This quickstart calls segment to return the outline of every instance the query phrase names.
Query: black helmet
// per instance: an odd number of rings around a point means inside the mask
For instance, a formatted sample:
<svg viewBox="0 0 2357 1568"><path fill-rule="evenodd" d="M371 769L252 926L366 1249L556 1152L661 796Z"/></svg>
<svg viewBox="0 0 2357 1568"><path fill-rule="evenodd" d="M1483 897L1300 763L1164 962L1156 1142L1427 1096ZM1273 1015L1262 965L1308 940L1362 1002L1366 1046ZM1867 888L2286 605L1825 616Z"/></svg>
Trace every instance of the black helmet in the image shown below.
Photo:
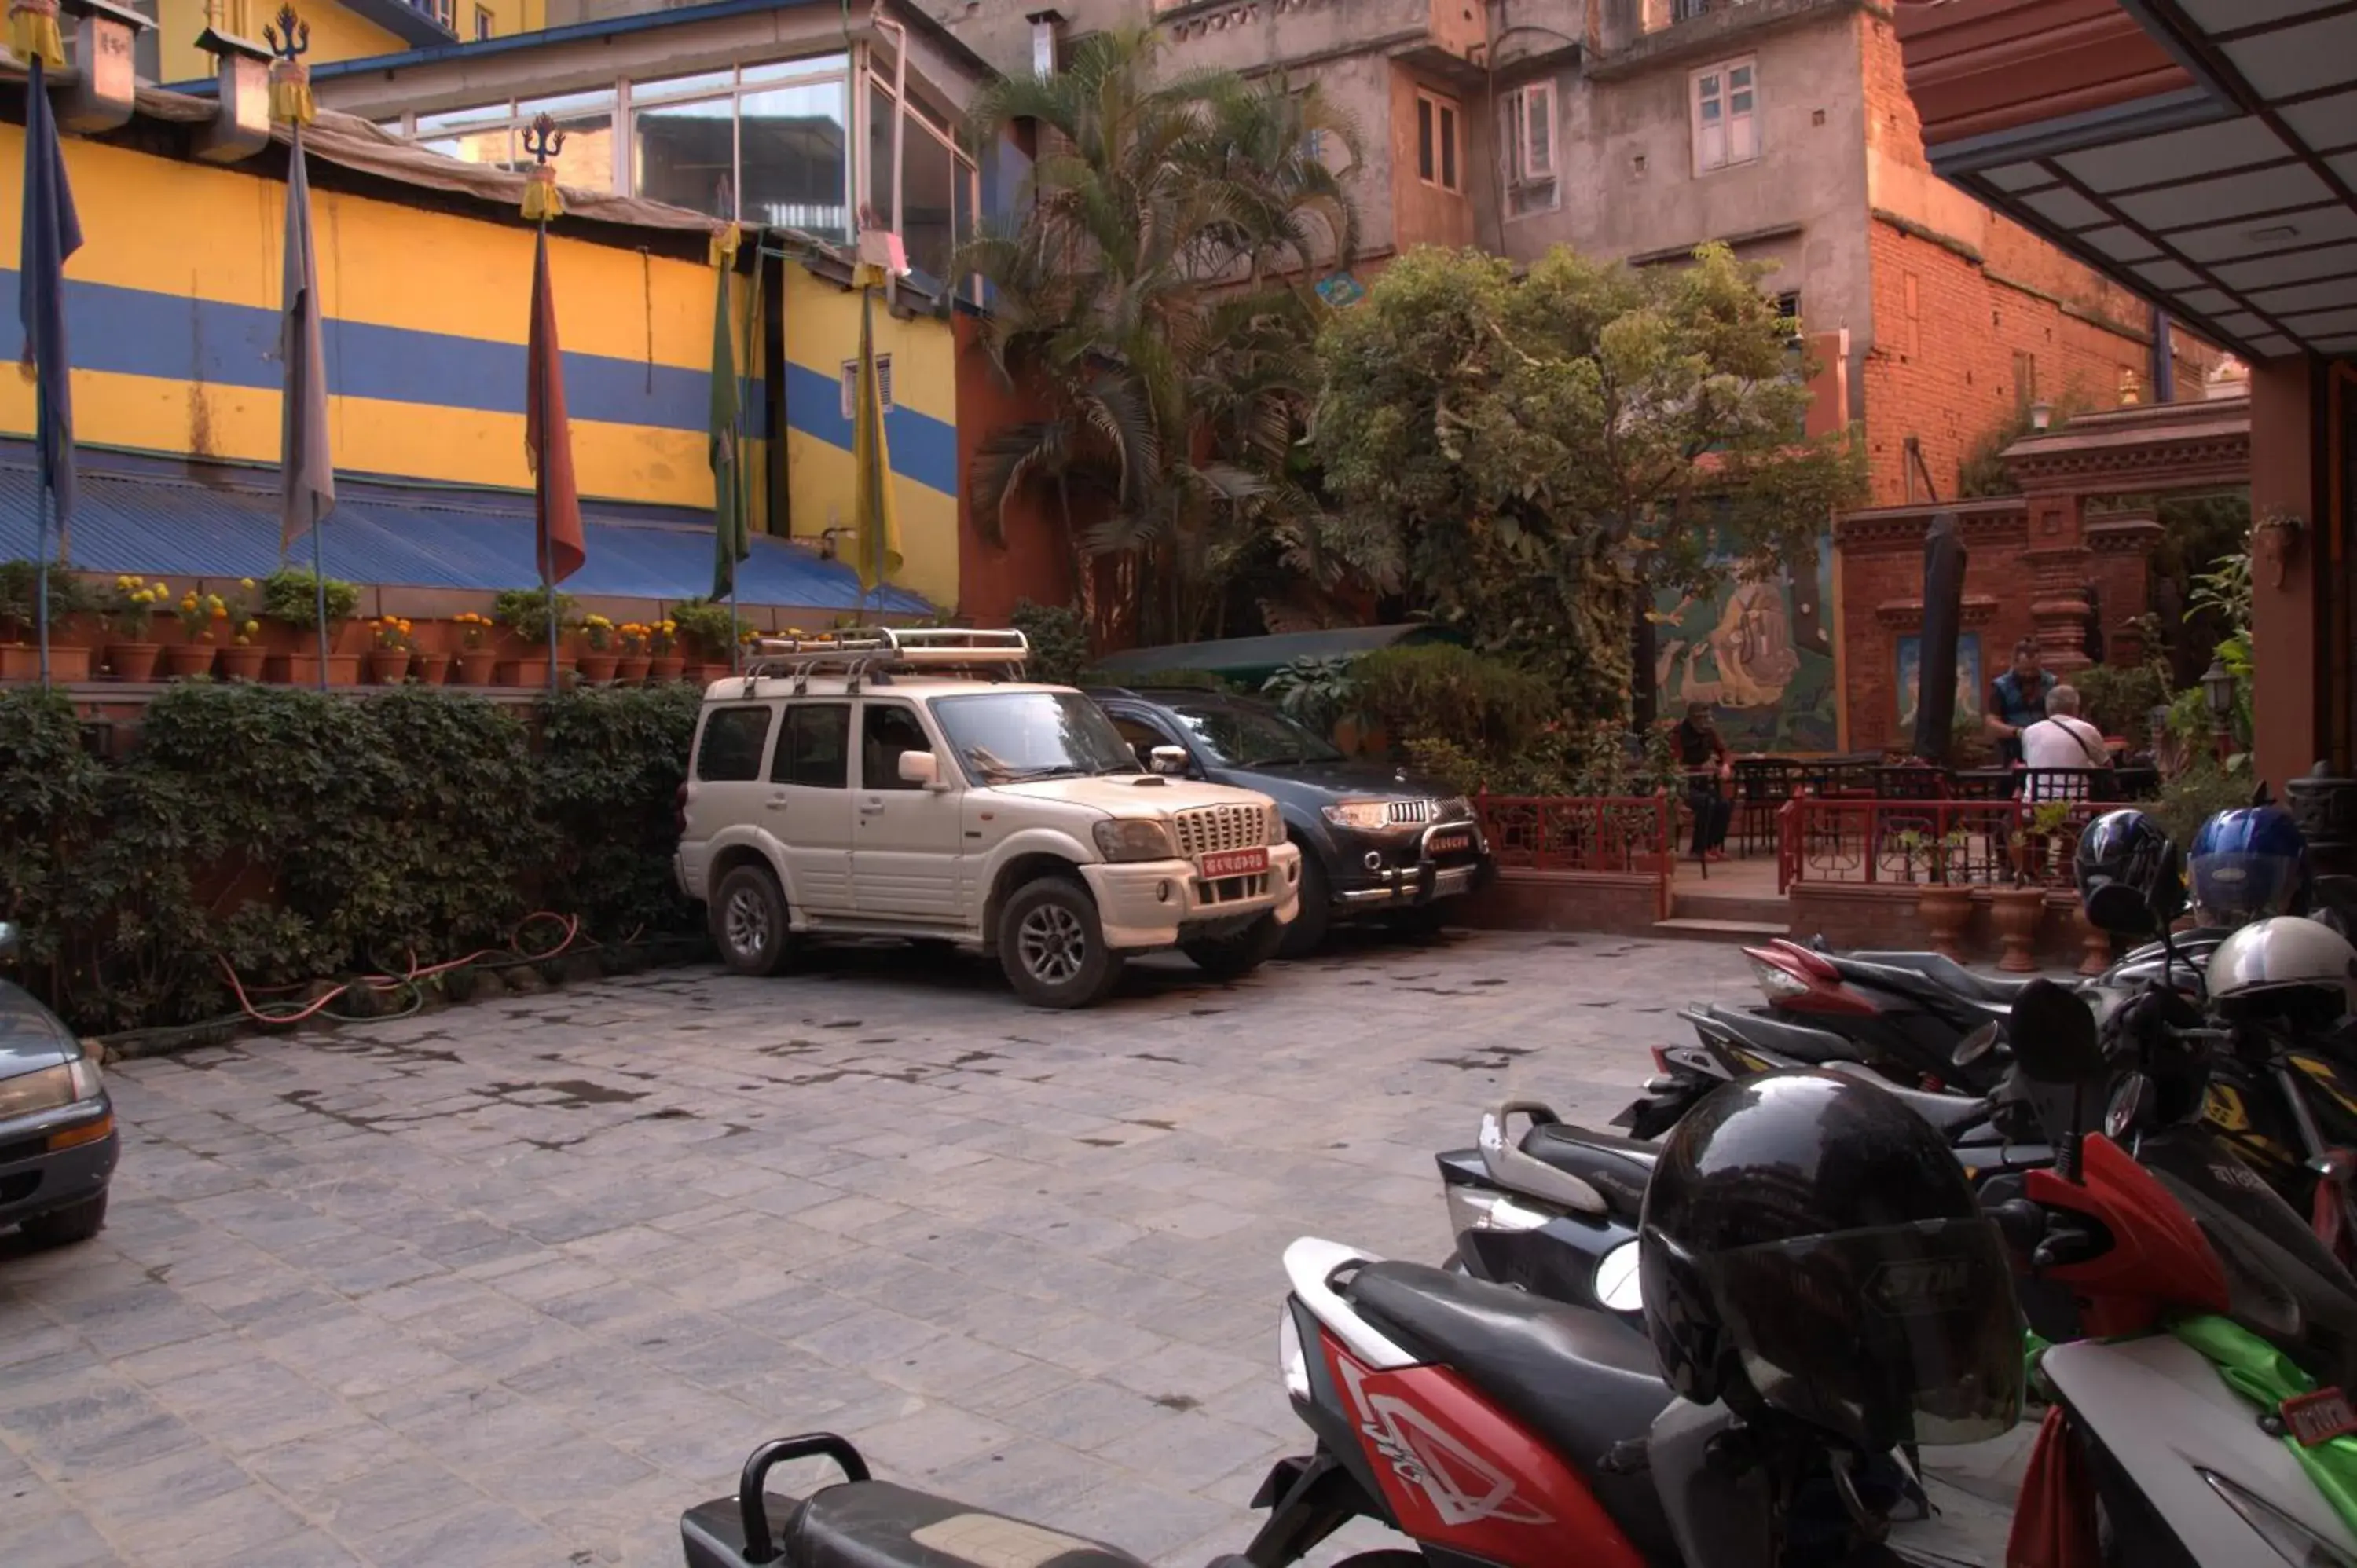
<svg viewBox="0 0 2357 1568"><path fill-rule="evenodd" d="M1903 1443L1962 1444L1994 1437L2015 1423L2023 1394L2021 1333L2007 1254L1941 1135L1891 1094L1853 1077L1801 1069L1739 1079L1708 1095L1669 1134L1644 1200L1641 1228L1641 1275L1647 1327L1666 1380L1684 1398L1700 1405L1724 1401L1747 1418L1776 1411L1878 1454Z"/></svg>
<svg viewBox="0 0 2357 1568"><path fill-rule="evenodd" d="M2095 819L2082 833L2075 854L2074 875L2081 901L2092 924L2107 931L2141 934L2156 930L2174 920L2187 907L2182 854L2158 822L2143 812L2122 809Z"/></svg>

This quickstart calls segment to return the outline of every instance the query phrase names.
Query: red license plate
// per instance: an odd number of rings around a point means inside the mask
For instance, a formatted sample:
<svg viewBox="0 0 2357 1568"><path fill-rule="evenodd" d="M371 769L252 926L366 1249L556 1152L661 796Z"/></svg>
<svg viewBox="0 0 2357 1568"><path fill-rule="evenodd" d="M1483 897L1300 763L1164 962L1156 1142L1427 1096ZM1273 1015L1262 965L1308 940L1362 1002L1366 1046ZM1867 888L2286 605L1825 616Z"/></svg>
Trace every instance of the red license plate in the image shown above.
<svg viewBox="0 0 2357 1568"><path fill-rule="evenodd" d="M1202 874L1208 878L1215 879L1259 874L1267 870L1269 864L1268 851L1264 847L1246 850L1211 853L1204 855L1200 863Z"/></svg>
<svg viewBox="0 0 2357 1568"><path fill-rule="evenodd" d="M1433 835L1427 842L1428 851L1434 854L1443 854L1461 852L1470 847L1470 833L1459 832Z"/></svg>
<svg viewBox="0 0 2357 1568"><path fill-rule="evenodd" d="M2350 1399L2339 1387L2329 1387L2307 1395L2283 1402L2279 1412L2289 1434L2305 1446L2314 1446L2341 1436L2357 1434L2357 1409L2353 1409Z"/></svg>

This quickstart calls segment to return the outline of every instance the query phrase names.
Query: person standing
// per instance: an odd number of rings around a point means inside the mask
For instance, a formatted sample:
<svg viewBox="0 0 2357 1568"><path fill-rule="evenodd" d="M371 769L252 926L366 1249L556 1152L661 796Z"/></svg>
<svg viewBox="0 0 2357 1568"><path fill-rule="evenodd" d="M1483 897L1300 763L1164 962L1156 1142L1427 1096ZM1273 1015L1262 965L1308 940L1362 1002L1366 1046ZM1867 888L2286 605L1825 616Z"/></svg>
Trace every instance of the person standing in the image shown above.
<svg viewBox="0 0 2357 1568"><path fill-rule="evenodd" d="M2057 683L2057 676L2042 669L2036 642L2025 637L2015 644L2012 668L1994 680L1984 728L1996 741L2000 764L2008 768L2023 762L2022 731L2046 715L2048 697Z"/></svg>
<svg viewBox="0 0 2357 1568"><path fill-rule="evenodd" d="M1733 812L1733 803L1726 797L1725 783L1731 776L1731 760L1727 746L1717 730L1709 703L1696 701L1688 703L1685 716L1673 733L1680 765L1686 770L1688 804L1695 822L1693 853L1699 857L1723 861L1725 840Z"/></svg>

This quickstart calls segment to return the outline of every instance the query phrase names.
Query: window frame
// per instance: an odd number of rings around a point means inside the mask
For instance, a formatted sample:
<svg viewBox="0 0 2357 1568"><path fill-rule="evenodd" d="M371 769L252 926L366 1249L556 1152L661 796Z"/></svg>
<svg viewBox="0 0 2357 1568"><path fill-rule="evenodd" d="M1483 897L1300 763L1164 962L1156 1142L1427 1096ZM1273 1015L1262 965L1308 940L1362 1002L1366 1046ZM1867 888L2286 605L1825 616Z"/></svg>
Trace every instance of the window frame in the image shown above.
<svg viewBox="0 0 2357 1568"><path fill-rule="evenodd" d="M840 417L847 423L856 419L857 407L856 387L858 361L856 357L842 360L839 369ZM876 353L882 411L888 415L896 409L891 351L884 350Z"/></svg>
<svg viewBox="0 0 2357 1568"><path fill-rule="evenodd" d="M784 706L772 740L768 782L780 788L848 791L851 788L853 703L848 697L791 701ZM814 783L802 778L786 776L780 771L794 760L788 754L788 741L795 736L794 724L798 714L828 711L840 714L842 751L840 760L841 782L825 784Z"/></svg>
<svg viewBox="0 0 2357 1568"><path fill-rule="evenodd" d="M1759 162L1764 150L1760 129L1760 78L1756 55L1743 55L1705 64L1689 70L1687 93L1692 170L1695 177ZM1717 125L1721 136L1721 155L1717 162L1706 161L1705 103L1717 102L1720 106ZM1739 158L1733 152L1734 127L1740 119L1749 137L1749 148ZM1750 105L1738 115L1732 104L1738 92L1749 94ZM1719 79L1718 91L1706 96L1703 88L1706 80ZM1738 70L1749 70L1749 81L1738 89L1732 78Z"/></svg>
<svg viewBox="0 0 2357 1568"><path fill-rule="evenodd" d="M496 36L496 16L490 7L478 4L474 8L474 40L479 41L489 41Z"/></svg>
<svg viewBox="0 0 2357 1568"><path fill-rule="evenodd" d="M906 751L927 750L938 758L942 748L927 721L920 703L903 699L874 699L863 695L859 702L857 727L858 781L856 788L859 792L924 792L925 786L899 778L897 768L898 756ZM872 718L885 712L899 712L913 724L923 746L905 746L893 755L892 776L881 781L867 779L868 729Z"/></svg>
<svg viewBox="0 0 2357 1568"><path fill-rule="evenodd" d="M772 747L772 736L778 726L779 704L757 701L712 706L705 714L696 736L692 775L697 783L716 785L761 783ZM716 726L738 714L759 713L763 719L763 727L751 747L751 772L742 777L714 777L705 772L706 756Z"/></svg>
<svg viewBox="0 0 2357 1568"><path fill-rule="evenodd" d="M1553 184L1559 177L1559 113L1555 81L1550 78L1526 82L1509 94L1512 135L1511 141L1513 183L1527 187ZM1531 126L1542 117L1534 113L1534 104L1541 100L1544 102L1545 154L1544 168L1533 166Z"/></svg>
<svg viewBox="0 0 2357 1568"><path fill-rule="evenodd" d="M1464 189L1464 115L1461 102L1421 86L1415 89L1417 118L1416 169L1420 184L1460 196Z"/></svg>

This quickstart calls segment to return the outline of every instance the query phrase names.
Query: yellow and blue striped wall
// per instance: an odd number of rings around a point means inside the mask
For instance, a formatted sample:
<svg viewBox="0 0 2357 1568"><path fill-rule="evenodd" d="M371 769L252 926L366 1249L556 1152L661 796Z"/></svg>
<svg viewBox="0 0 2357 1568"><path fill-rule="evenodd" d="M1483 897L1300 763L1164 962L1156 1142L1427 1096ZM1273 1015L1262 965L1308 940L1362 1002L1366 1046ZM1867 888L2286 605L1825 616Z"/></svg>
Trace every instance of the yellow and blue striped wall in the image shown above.
<svg viewBox="0 0 2357 1568"><path fill-rule="evenodd" d="M77 439L89 446L238 463L274 464L278 458L281 371L275 356L285 187L276 179L68 137L65 155L85 240L66 268ZM528 490L523 443L525 366L533 235L522 226L317 188L313 205L330 390L331 442L339 471L472 488ZM559 234L550 240L576 474L584 498L708 510L713 502L707 437L714 274L705 263ZM888 422L903 531L904 585L946 606L958 586L952 329L931 317L899 321L877 311L878 349L894 354L898 408ZM840 417L837 365L857 352L857 295L787 263L784 318L792 532L807 541L851 512L850 426ZM35 418L29 384L0 375L0 433L29 435ZM768 472L763 386L749 379L742 390L753 435L745 456L753 474ZM21 181L0 181L0 231L12 247L0 285L13 298ZM759 375L761 355L744 356L743 317L750 280L738 278L735 333L740 374ZM0 169L22 167L21 128L0 124ZM0 317L0 360L18 357L21 331L12 310ZM756 484L754 527L769 528L764 486Z"/></svg>
<svg viewBox="0 0 2357 1568"><path fill-rule="evenodd" d="M896 317L879 296L873 313L877 353L891 355L894 403L885 421L904 562L899 584L942 607L958 599L959 486L954 332L950 323L930 314ZM853 427L842 409L842 367L858 354L861 305L859 293L789 263L784 286L786 447L791 534L813 542L828 528L847 528L853 523Z"/></svg>

